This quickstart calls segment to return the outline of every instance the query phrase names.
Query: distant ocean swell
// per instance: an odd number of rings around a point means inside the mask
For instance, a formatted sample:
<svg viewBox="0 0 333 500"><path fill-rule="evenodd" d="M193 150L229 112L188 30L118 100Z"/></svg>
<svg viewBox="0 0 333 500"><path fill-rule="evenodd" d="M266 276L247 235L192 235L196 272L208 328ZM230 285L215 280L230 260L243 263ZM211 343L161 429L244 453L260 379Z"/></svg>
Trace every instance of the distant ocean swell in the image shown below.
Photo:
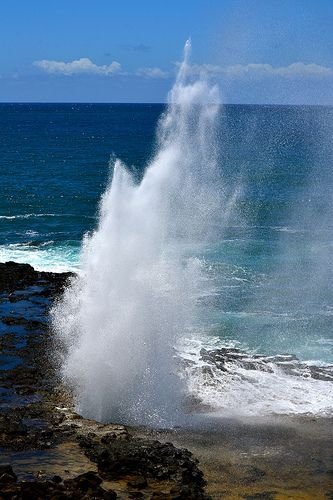
<svg viewBox="0 0 333 500"><path fill-rule="evenodd" d="M69 217L78 217L78 215L76 214L67 214L57 213L59 214L51 213L39 213L41 214L33 213L28 213L28 214L6 215L0 215L0 220L2 219L6 220L25 219L35 218L39 217L43 218L54 217L58 218ZM81 215L81 217L92 219L95 219L95 217L87 215Z"/></svg>

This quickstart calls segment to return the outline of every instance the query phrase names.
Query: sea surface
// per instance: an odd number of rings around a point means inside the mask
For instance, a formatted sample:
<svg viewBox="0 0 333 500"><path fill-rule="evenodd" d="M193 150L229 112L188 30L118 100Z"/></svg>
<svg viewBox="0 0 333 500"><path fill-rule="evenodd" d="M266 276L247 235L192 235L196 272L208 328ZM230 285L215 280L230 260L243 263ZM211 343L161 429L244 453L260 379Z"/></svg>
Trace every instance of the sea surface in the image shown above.
<svg viewBox="0 0 333 500"><path fill-rule="evenodd" d="M242 403L251 414L273 411L333 414L333 401L327 379L333 363L333 107L228 105L220 108L219 125L220 166L226 186L236 186L238 194L235 208L226 229L215 235L214 242L194 247L190 250L200 261L207 279L213 284L208 295L199 297L201 312L196 334L188 339L183 348L185 358L198 366L200 349L231 348L254 358L273 369L259 368L253 378L253 371L240 366L237 377L223 378L207 389L207 379L191 370L192 383L203 387L197 394L212 405L217 401L238 411ZM138 183L156 147L155 134L157 122L166 107L156 104L0 104L0 262L13 261L29 263L39 270L78 270L82 237L96 227L100 199L112 174L113 158L119 158L129 167ZM277 367L276 355L294 355L293 362L286 358L280 360L288 368L299 372L297 377ZM311 366L323 368L324 377L311 375Z"/></svg>

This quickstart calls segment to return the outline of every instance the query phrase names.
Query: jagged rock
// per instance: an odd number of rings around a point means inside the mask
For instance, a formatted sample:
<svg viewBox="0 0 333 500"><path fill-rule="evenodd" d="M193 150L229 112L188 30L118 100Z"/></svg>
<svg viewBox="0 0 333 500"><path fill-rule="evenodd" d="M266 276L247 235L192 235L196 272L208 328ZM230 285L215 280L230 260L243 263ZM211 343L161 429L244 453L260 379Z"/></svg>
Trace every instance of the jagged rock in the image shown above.
<svg viewBox="0 0 333 500"><path fill-rule="evenodd" d="M6 263L0 263L0 293L5 291L11 293L33 285L48 285L50 289L48 292L54 295L60 293L69 279L73 276L73 273L62 273L42 272L34 270L34 268L28 264L23 264L12 262L11 261Z"/></svg>
<svg viewBox="0 0 333 500"><path fill-rule="evenodd" d="M17 481L17 477L13 470L11 465L7 464L3 465L0 465L0 485L12 483L14 483Z"/></svg>
<svg viewBox="0 0 333 500"><path fill-rule="evenodd" d="M101 484L103 480L93 471L89 471L76 477L75 479L70 479L63 482L66 487L70 486L73 489L77 489L85 492L91 489L97 488Z"/></svg>
<svg viewBox="0 0 333 500"><path fill-rule="evenodd" d="M188 450L175 448L171 443L162 443L155 441L136 438L129 436L127 440L111 439L109 435L107 442L97 436L91 437L86 436L79 441L87 456L97 464L100 476L108 480L116 480L129 475L136 475L135 480L128 483L130 487L144 489L149 483L149 478L159 481L169 481L172 488L176 488L179 492L179 498L186 498L201 499L205 498L204 491L205 482L202 473L197 466L197 462ZM140 476L139 483L136 476Z"/></svg>
<svg viewBox="0 0 333 500"><path fill-rule="evenodd" d="M13 398L14 404L0 408L0 447L16 451L30 451L43 450L41 454L46 460L55 452L61 454L61 448L55 450L56 445L65 445L66 449L73 449L82 460L81 447L87 456L83 473L72 478L49 474L43 471L32 476L30 472L26 481L18 481L10 465L0 465L0 499L34 500L97 499L113 500L117 498L117 492L103 488L103 480L114 479L116 485L118 478L122 498L144 498L201 499L205 498L203 476L191 454L185 450L179 450L169 443L163 445L157 441L134 438L123 425L103 424L90 420L84 419L73 411L71 394L60 384L49 356L52 335L46 324L47 312L52 300L62 291L67 282L73 275L69 273L60 274L35 271L31 265L10 263L0 264L0 300L9 305L2 325L8 330L0 338L2 352L6 357L18 356L21 362L10 369L0 370L1 385L7 389L3 397ZM27 317L17 303L21 300L41 305L38 317ZM69 462L66 475L74 473ZM15 336L18 329L20 337ZM98 471L91 470L97 466ZM21 344L18 348L18 339Z"/></svg>
<svg viewBox="0 0 333 500"><path fill-rule="evenodd" d="M213 368L219 371L234 373L235 368L241 368L245 370L253 370L270 373L273 373L277 368L289 375L296 376L301 376L326 381L333 381L333 366L322 366L324 367L311 366L301 362L294 354L284 354L271 356L256 354L250 354L237 348L224 348L209 350L202 348L200 352L201 360L208 364L201 367L203 373L213 378L214 374Z"/></svg>
<svg viewBox="0 0 333 500"><path fill-rule="evenodd" d="M0 466L0 475L5 474L9 474L13 476L15 476L14 472L13 471L12 466L9 464L3 464L1 465Z"/></svg>

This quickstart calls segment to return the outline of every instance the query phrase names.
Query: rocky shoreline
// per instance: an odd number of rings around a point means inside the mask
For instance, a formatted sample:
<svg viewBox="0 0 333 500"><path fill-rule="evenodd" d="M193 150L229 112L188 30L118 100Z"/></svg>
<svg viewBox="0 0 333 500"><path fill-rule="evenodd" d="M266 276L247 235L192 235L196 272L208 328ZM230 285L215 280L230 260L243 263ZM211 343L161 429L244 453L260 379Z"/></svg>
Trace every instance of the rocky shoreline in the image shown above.
<svg viewBox="0 0 333 500"><path fill-rule="evenodd" d="M70 397L60 385L55 373L51 354L52 336L48 326L48 310L52 302L61 292L72 275L68 273L37 272L29 265L9 262L0 265L0 491L0 499L87 499L92 498L115 499L145 498L182 499L206 499L205 481L196 461L190 452L185 449L178 449L170 443L162 443L154 439L135 436L129 429L122 425L100 423L84 419L73 410Z"/></svg>
<svg viewBox="0 0 333 500"><path fill-rule="evenodd" d="M10 263L0 264L0 500L89 499L213 499L324 500L333 498L333 457L332 453L333 429L331 418L275 418L270 421L226 419L211 417L201 419L199 428L164 430L129 428L120 423L104 424L83 418L74 411L71 396L57 378L54 363L53 337L48 325L48 313L50 305L62 292L72 274L37 272L30 265ZM200 354L208 375L214 376L214 370L232 370L236 362L246 369L270 370L271 358L260 357L248 359L246 354L236 349L232 351L202 349ZM287 371L304 376L304 368L297 359L284 356L273 360ZM322 380L331 380L329 371L313 369L307 375Z"/></svg>

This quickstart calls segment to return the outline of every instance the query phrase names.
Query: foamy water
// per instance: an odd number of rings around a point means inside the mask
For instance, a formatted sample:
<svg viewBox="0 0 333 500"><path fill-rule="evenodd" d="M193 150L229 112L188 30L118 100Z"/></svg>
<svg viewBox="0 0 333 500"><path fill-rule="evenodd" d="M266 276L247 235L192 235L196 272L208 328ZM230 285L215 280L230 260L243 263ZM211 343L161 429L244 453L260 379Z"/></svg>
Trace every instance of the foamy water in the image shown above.
<svg viewBox="0 0 333 500"><path fill-rule="evenodd" d="M39 271L64 272L70 271L79 272L79 248L67 246L56 246L52 240L51 240L40 243L37 247L30 243L21 243L9 244L0 246L0 262L5 262L12 261L20 263L25 263L29 264Z"/></svg>
<svg viewBox="0 0 333 500"><path fill-rule="evenodd" d="M225 417L267 416L272 415L308 415L333 416L333 365L316 360L305 362L301 362L289 354L271 356L263 355L244 349L238 341L224 342L218 338L208 338L204 336L193 338L184 339L179 355L182 361L181 373L185 380L190 394L196 397L201 404L206 406L205 411ZM221 350L223 354L215 359L214 354ZM205 356L204 351L213 353L213 357ZM322 340L328 343L328 339Z"/></svg>

